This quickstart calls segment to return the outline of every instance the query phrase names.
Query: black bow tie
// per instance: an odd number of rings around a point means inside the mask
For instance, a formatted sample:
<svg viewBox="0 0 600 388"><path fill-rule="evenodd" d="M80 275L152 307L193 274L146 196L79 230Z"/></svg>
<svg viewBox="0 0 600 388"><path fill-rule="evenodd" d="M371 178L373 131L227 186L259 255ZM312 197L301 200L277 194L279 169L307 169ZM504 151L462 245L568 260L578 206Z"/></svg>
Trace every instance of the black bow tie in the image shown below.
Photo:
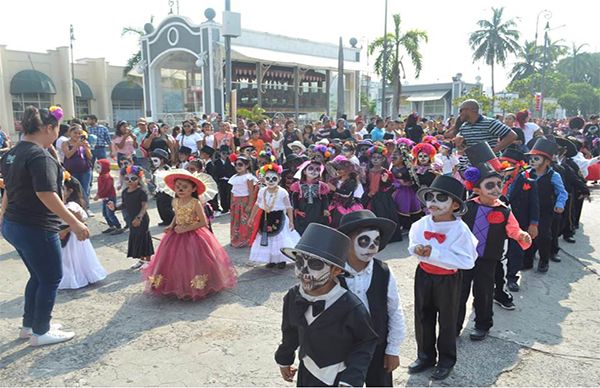
<svg viewBox="0 0 600 388"><path fill-rule="evenodd" d="M325 307L325 300L320 300L312 302L309 301L301 297L300 297L295 301L298 305L302 306L304 311L310 306L312 306L313 307L312 312L313 317L315 317L324 311Z"/></svg>

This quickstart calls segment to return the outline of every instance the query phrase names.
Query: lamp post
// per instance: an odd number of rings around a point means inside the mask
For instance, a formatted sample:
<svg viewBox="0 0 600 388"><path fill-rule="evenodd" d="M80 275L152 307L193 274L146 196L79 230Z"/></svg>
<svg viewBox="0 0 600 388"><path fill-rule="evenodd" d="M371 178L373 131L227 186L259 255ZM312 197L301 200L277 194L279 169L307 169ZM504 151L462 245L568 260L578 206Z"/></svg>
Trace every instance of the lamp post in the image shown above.
<svg viewBox="0 0 600 388"><path fill-rule="evenodd" d="M226 89L226 96L225 103L228 104L228 114L231 114L231 104L232 82L232 74L231 51L231 35L224 35L225 47L225 67ZM225 11L227 12L231 11L231 7L230 0L225 0Z"/></svg>
<svg viewBox="0 0 600 388"><path fill-rule="evenodd" d="M542 77L540 91L541 94L540 99L540 118L543 118L544 109L543 105L545 90L546 75L547 59L548 40L549 22L547 22L544 30L544 43L543 56L542 73Z"/></svg>
<svg viewBox="0 0 600 388"><path fill-rule="evenodd" d="M532 76L530 90L531 88L531 95L534 96L535 94L535 74L536 70L535 67L537 59L537 48L538 36L539 18L543 15L546 20L550 20L552 14L549 10L545 9L538 13L536 20L535 36L534 41L533 53L532 68L533 72ZM533 107L530 111L534 111Z"/></svg>
<svg viewBox="0 0 600 388"><path fill-rule="evenodd" d="M76 95L75 75L74 72L74 62L73 41L75 40L74 31L73 25L71 23L70 28L70 41L71 63L71 78L73 94L73 102L74 116L77 116Z"/></svg>
<svg viewBox="0 0 600 388"><path fill-rule="evenodd" d="M387 24L388 4L388 0L385 0L385 6L384 29L383 53L382 76L382 100L381 115L385 120L386 112L386 73L388 56L387 47Z"/></svg>

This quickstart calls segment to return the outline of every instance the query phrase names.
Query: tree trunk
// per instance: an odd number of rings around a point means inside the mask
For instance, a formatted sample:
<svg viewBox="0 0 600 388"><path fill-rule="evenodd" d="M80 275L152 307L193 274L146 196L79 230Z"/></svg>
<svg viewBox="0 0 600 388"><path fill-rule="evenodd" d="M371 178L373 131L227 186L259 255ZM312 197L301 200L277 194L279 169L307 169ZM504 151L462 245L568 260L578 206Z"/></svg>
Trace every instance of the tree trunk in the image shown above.
<svg viewBox="0 0 600 388"><path fill-rule="evenodd" d="M491 110L492 114L494 112L495 104L495 92L494 73L494 64L492 61L491 68L491 89L492 93Z"/></svg>
<svg viewBox="0 0 600 388"><path fill-rule="evenodd" d="M400 86L399 67L396 61L396 63L394 66L392 81L393 91L393 95L391 111L391 117L393 121L398 118L399 109L400 101Z"/></svg>

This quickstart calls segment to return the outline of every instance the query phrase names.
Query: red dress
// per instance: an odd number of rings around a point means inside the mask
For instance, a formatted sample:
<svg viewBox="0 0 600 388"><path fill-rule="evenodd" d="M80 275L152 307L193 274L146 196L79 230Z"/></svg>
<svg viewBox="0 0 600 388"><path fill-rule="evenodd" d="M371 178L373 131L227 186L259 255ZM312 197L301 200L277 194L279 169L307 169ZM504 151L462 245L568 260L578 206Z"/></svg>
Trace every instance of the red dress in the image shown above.
<svg viewBox="0 0 600 388"><path fill-rule="evenodd" d="M195 230L179 234L174 231L166 233L161 242L154 257L147 268L143 270L146 292L159 295L174 295L180 299L196 300L204 297L211 293L234 287L237 280L236 272L227 253L207 227L203 227ZM175 199L174 211L177 225L189 225L197 221L193 211L196 201L192 200L187 204L179 206L179 199Z"/></svg>

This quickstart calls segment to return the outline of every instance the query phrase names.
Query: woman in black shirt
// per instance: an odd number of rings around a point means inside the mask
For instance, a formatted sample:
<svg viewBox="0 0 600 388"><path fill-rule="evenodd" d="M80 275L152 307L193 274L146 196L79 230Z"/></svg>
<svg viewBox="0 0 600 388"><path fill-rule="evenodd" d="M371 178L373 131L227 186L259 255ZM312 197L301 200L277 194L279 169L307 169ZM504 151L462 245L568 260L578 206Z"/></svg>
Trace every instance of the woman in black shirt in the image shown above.
<svg viewBox="0 0 600 388"><path fill-rule="evenodd" d="M73 337L75 333L62 331L51 327L50 322L57 289L62 277L61 248L58 231L62 220L68 224L72 233L80 240L89 239L89 230L63 205L62 196L63 172L59 162L48 152L58 135L59 123L63 115L61 108L54 106L49 109L38 109L31 105L25 110L22 122L24 136L15 147L2 157L0 167L5 180L6 192L2 199L2 211L0 215L3 236L16 249L31 275L25 290L23 325L19 337L25 339L29 338L31 346L47 345L67 341Z"/></svg>

